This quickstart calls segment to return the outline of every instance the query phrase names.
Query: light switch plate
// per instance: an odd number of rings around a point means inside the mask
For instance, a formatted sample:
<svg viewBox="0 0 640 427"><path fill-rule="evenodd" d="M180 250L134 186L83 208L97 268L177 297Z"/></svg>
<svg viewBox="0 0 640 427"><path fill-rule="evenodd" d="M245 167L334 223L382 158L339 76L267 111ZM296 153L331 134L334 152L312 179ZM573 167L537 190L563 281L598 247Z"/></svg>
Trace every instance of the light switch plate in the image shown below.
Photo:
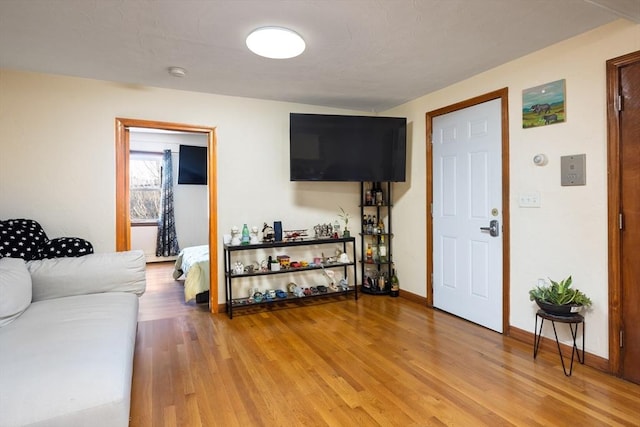
<svg viewBox="0 0 640 427"><path fill-rule="evenodd" d="M520 193L518 199L519 207L528 208L539 208L541 204L540 197L540 193L535 191L530 191L532 192Z"/></svg>
<svg viewBox="0 0 640 427"><path fill-rule="evenodd" d="M575 155L561 156L561 186L571 186L586 185L586 154L579 154Z"/></svg>

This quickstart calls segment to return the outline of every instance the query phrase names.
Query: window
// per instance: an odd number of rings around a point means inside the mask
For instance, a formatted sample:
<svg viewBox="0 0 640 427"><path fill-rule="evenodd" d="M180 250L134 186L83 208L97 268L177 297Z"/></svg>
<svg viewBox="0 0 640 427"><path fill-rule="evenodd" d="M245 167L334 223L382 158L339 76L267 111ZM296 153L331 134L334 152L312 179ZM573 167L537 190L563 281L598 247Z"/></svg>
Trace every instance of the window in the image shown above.
<svg viewBox="0 0 640 427"><path fill-rule="evenodd" d="M132 225L156 225L159 217L161 199L161 176L163 157L162 153L140 152L130 151L130 158L129 166L130 184L130 216Z"/></svg>

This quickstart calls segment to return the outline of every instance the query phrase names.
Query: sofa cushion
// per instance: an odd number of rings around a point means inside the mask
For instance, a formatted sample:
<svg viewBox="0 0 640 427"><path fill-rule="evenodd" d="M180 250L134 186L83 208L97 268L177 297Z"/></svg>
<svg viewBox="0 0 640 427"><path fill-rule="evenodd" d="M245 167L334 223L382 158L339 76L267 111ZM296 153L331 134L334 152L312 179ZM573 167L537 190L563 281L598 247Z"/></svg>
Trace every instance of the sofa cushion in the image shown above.
<svg viewBox="0 0 640 427"><path fill-rule="evenodd" d="M110 292L101 294L81 295L32 303L18 320L0 329L0 402L0 426L90 426L127 427L129 420L131 385L139 298L133 293Z"/></svg>
<svg viewBox="0 0 640 427"><path fill-rule="evenodd" d="M48 240L47 236L40 224L37 221L29 219L9 219L0 221L0 257L6 257L21 258L27 261L40 258L40 249Z"/></svg>
<svg viewBox="0 0 640 427"><path fill-rule="evenodd" d="M92 293L119 291L135 293L140 296L145 290L145 257L143 251L139 250L130 251L92 254L75 258L60 258L37 260L27 262L27 267L31 275L33 286L33 301Z"/></svg>
<svg viewBox="0 0 640 427"><path fill-rule="evenodd" d="M72 237L63 237L59 238L55 238L48 241L41 247L40 254L40 258L46 259L64 257L78 257L94 253L93 252L93 245L88 241L80 238Z"/></svg>
<svg viewBox="0 0 640 427"><path fill-rule="evenodd" d="M7 325L13 321L18 317L28 308L31 303L32 297L32 281L24 260L19 258L0 258L0 327Z"/></svg>

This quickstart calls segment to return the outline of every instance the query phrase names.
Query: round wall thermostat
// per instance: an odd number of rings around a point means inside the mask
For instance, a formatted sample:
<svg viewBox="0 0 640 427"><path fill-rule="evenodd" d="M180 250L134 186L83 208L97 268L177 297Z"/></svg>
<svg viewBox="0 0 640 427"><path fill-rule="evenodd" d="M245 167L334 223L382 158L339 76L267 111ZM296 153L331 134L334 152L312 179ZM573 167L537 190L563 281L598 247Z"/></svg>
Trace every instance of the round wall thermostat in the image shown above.
<svg viewBox="0 0 640 427"><path fill-rule="evenodd" d="M548 160L547 159L546 155L542 154L536 154L533 158L533 162L538 166L542 166L546 165Z"/></svg>

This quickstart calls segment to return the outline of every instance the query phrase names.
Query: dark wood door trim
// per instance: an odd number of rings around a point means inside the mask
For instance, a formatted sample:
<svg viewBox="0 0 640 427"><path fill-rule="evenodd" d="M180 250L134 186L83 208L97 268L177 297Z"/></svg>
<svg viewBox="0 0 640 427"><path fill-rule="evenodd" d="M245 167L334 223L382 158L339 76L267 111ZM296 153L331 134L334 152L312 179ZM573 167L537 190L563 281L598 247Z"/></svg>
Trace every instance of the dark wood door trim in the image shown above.
<svg viewBox="0 0 640 427"><path fill-rule="evenodd" d="M428 307L433 307L433 284L432 280L433 268L433 244L432 240L433 230L433 219L431 215L431 208L433 200L433 170L432 166L433 158L432 134L433 130L432 118L496 99L501 99L502 143L502 200L503 228L502 232L503 244L503 335L509 335L510 295L510 221L509 198L509 127L508 104L508 88L503 88L492 92L435 110L426 113L426 163L427 167L426 184L426 222L427 226L426 233L426 279L427 285L426 294Z"/></svg>
<svg viewBox="0 0 640 427"><path fill-rule="evenodd" d="M618 96L620 92L620 68L640 61L640 50L617 58L611 59L606 62L607 95L607 133L608 199L608 250L609 258L608 262L609 270L608 276L609 290L609 371L620 376L622 368L620 347L621 343L620 334L622 323L622 307L621 298L622 292L621 269L621 240L619 222L621 211L620 129L618 106Z"/></svg>
<svg viewBox="0 0 640 427"><path fill-rule="evenodd" d="M131 246L129 206L129 128L133 127L140 128L148 128L206 134L208 142L208 195L209 219L208 230L210 273L210 299L209 304L211 313L219 312L218 299L218 287L217 262L218 258L217 215L217 144L215 127L196 126L192 125L144 120L121 118L116 118L115 122L116 126L116 251L129 250Z"/></svg>

